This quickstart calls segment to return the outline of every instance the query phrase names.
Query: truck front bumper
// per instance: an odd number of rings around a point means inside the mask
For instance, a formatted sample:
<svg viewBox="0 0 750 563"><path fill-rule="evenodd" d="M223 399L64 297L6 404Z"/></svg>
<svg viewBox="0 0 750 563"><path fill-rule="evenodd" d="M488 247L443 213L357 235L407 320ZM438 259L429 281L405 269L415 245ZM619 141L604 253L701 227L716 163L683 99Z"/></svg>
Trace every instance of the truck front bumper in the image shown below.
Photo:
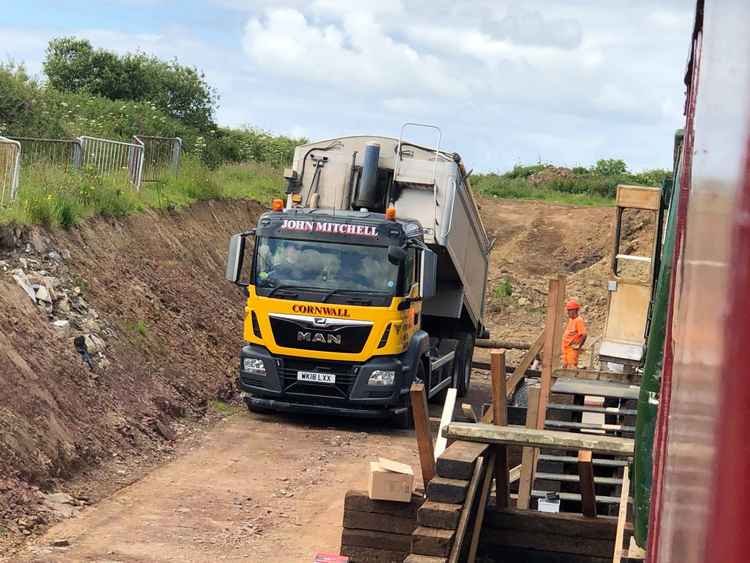
<svg viewBox="0 0 750 563"><path fill-rule="evenodd" d="M408 389L406 372L400 357L377 357L360 364L327 361L310 358L281 357L272 355L266 348L255 345L245 345L241 351L239 385L249 403L260 408L289 412L332 414L370 418L385 417L401 413L406 409ZM369 378L375 370L395 371L394 385L369 385ZM329 373L335 376L335 383L321 383L298 380L298 372ZM258 366L258 360L262 361L265 374L245 370L245 359L257 360L252 365Z"/></svg>

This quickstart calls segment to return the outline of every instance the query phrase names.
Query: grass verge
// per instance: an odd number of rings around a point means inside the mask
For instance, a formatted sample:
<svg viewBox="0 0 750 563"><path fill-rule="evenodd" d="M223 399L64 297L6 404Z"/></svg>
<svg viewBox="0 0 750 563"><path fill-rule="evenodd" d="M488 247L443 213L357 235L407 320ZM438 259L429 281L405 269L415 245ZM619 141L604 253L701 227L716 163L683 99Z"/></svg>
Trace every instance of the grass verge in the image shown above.
<svg viewBox="0 0 750 563"><path fill-rule="evenodd" d="M37 224L69 228L94 215L120 217L149 208L179 208L201 200L249 198L267 202L283 193L283 181L281 171L265 164L254 163L228 164L212 170L195 159L187 158L183 162L177 175L169 175L159 182L144 183L140 191L135 191L129 183L125 172L113 176L101 177L92 170L66 170L58 166L38 164L26 168L22 171L18 197L10 206L0 209L0 223Z"/></svg>

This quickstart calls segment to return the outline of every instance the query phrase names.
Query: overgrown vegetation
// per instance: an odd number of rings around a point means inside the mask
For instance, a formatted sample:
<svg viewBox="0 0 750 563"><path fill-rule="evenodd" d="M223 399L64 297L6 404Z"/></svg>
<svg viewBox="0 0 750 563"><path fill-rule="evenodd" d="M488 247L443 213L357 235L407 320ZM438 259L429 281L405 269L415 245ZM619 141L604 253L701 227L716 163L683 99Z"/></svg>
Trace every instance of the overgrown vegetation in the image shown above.
<svg viewBox="0 0 750 563"><path fill-rule="evenodd" d="M618 184L625 184L651 186L661 186L665 179L670 178L670 172L666 170L650 170L639 173L630 173L624 161L612 159L598 161L594 166L588 167L560 168L550 164L540 163L533 165L517 165L511 171L501 174L494 173L472 176L472 185L476 191L487 196L507 198L548 200L563 203L572 203L584 205L604 205L611 204Z"/></svg>
<svg viewBox="0 0 750 563"><path fill-rule="evenodd" d="M18 199L13 206L0 210L0 223L15 222L25 224L70 227L91 216L98 215L118 217L147 208L173 208L189 205L197 201L220 198L226 199L249 198L267 202L283 193L283 179L280 171L270 165L259 163L226 164L212 170L195 158L186 158L176 176L168 176L159 183L146 183L137 193L130 185L125 174L121 176L99 177L91 170L64 170L60 167L37 165L24 168Z"/></svg>

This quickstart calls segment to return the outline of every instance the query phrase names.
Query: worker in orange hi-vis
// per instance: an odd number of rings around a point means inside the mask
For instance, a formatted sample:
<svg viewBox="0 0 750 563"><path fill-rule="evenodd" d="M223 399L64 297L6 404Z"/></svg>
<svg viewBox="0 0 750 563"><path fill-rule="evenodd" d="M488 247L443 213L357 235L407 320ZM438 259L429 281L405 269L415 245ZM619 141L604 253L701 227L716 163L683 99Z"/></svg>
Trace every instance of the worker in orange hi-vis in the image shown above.
<svg viewBox="0 0 750 563"><path fill-rule="evenodd" d="M563 368L577 368L579 353L585 343L587 336L587 329L584 321L579 315L580 306L573 298L566 303L566 309L568 316L568 322L563 335L562 345L563 363Z"/></svg>

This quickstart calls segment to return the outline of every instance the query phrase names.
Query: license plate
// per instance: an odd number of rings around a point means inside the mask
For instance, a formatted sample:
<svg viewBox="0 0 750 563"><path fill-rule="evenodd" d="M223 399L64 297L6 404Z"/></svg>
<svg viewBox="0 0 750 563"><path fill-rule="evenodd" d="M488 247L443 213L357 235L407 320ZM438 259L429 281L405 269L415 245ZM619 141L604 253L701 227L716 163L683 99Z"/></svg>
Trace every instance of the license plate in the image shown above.
<svg viewBox="0 0 750 563"><path fill-rule="evenodd" d="M314 372L304 371L297 371L297 380L300 381L322 383L326 383L335 384L335 374L327 373Z"/></svg>

